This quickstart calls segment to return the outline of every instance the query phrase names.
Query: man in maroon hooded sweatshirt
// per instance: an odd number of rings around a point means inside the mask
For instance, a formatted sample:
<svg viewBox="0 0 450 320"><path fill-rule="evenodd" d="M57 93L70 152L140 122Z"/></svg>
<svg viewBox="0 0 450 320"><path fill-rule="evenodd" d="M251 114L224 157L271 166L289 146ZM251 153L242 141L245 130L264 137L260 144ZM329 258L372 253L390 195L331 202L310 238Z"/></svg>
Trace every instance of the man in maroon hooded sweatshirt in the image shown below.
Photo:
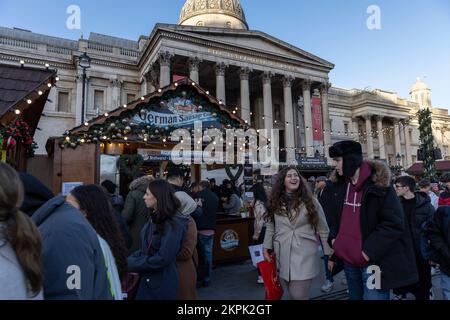
<svg viewBox="0 0 450 320"><path fill-rule="evenodd" d="M344 268L348 285L350 300L388 300L392 289L417 282L418 278L414 257L412 241L406 230L403 209L391 183L391 172L384 162L369 160L363 161L361 145L357 142L351 141L340 141L329 148L330 157L332 157L336 168L331 177L332 184L328 191L328 196L331 204L329 225L330 229L329 241L334 250L334 256L330 260L341 259L344 263Z"/></svg>

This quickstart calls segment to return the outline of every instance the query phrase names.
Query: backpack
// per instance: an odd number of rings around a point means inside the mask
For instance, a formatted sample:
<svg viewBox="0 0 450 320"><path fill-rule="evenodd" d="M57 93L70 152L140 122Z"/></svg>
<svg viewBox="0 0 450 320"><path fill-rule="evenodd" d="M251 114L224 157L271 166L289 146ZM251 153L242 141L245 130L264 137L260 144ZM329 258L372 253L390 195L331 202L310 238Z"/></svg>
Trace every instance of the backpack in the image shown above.
<svg viewBox="0 0 450 320"><path fill-rule="evenodd" d="M430 219L422 223L421 228L420 245L420 249L422 257L427 261L438 262L440 258L440 254L438 250L430 246L430 241L426 235L428 229L433 219L434 214ZM443 221L441 226L441 230L444 235L448 228L450 220L450 214L445 213L443 217Z"/></svg>

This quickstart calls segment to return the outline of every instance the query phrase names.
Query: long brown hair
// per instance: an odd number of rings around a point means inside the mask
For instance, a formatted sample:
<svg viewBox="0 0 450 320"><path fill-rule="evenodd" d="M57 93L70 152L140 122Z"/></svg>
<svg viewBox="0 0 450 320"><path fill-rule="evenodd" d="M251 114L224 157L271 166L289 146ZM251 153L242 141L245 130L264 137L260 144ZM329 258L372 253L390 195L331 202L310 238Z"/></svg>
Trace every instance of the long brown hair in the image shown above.
<svg viewBox="0 0 450 320"><path fill-rule="evenodd" d="M280 170L275 183L271 191L266 218L267 220L274 221L274 215L287 215L289 208L294 209L297 213L302 204L306 207L308 221L314 228L317 224L319 219L317 210L313 200L313 195L305 178L303 177L295 166L289 166ZM295 170L300 178L299 188L295 191L294 191L289 200L285 188L285 178L289 170Z"/></svg>
<svg viewBox="0 0 450 320"><path fill-rule="evenodd" d="M86 214L86 217L95 230L108 244L114 257L120 278L122 279L125 277L127 270L127 252L124 238L114 213L114 210L109 200L107 195L102 188L96 185L83 185L77 187L71 191L71 195L76 199L80 207L80 210Z"/></svg>
<svg viewBox="0 0 450 320"><path fill-rule="evenodd" d="M27 281L28 289L32 296L36 296L42 290L43 280L41 253L42 244L40 235L38 230L34 223L24 214L19 209L22 204L24 197L24 189L19 176L13 168L4 163L0 163L0 221L6 223L6 239L11 245L14 250L20 265Z"/></svg>

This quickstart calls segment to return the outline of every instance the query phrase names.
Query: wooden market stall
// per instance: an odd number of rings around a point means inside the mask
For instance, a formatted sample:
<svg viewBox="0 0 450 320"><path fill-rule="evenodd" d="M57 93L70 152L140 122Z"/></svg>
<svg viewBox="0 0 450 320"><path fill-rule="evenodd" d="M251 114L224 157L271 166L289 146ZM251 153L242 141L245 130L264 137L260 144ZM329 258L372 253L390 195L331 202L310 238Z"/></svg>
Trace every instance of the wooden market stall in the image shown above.
<svg viewBox="0 0 450 320"><path fill-rule="evenodd" d="M0 64L0 160L9 164L19 171L27 171L27 160L34 155L34 150L36 146L33 139L35 133L50 91L55 84L57 77L56 70L51 70L47 68L36 68L12 65Z"/></svg>
<svg viewBox="0 0 450 320"><path fill-rule="evenodd" d="M183 152L187 149L192 151L193 155L185 158L189 163L183 164L192 181L200 181L200 164L191 164L193 158L211 142L205 141L202 136L203 129L219 129L222 136L222 129L245 128L245 123L214 98L189 79L183 79L142 98L93 119L80 126L66 132L64 136L48 139L47 150L52 159L53 167L52 188L55 193L66 192L73 186L80 184L98 184L107 178L119 185L121 194L125 197L128 190L127 186L139 173L162 178L167 167L173 159L170 152L183 145ZM229 217L218 215L218 225L217 240L226 244L228 236L222 234L228 230L232 230L240 240L238 246L230 246L223 252L217 248L218 259L222 261L239 260L249 257L248 250L252 234L253 218ZM185 141L171 141L171 133L178 129L187 129L188 136L183 135L180 139ZM202 126L200 132L194 125L194 121L200 122Z"/></svg>

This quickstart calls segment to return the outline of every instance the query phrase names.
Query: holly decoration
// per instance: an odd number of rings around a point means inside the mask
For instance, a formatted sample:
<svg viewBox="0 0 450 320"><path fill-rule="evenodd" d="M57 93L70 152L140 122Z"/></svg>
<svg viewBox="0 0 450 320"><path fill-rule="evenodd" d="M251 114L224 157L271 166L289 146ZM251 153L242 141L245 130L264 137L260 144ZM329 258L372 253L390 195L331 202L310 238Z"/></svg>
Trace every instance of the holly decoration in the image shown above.
<svg viewBox="0 0 450 320"><path fill-rule="evenodd" d="M2 138L2 144L0 147L3 149L10 149L15 147L17 143L24 145L28 157L34 157L34 152L37 147L37 145L33 139L30 128L26 122L21 119L17 119L8 126L6 127L0 127L0 135Z"/></svg>

